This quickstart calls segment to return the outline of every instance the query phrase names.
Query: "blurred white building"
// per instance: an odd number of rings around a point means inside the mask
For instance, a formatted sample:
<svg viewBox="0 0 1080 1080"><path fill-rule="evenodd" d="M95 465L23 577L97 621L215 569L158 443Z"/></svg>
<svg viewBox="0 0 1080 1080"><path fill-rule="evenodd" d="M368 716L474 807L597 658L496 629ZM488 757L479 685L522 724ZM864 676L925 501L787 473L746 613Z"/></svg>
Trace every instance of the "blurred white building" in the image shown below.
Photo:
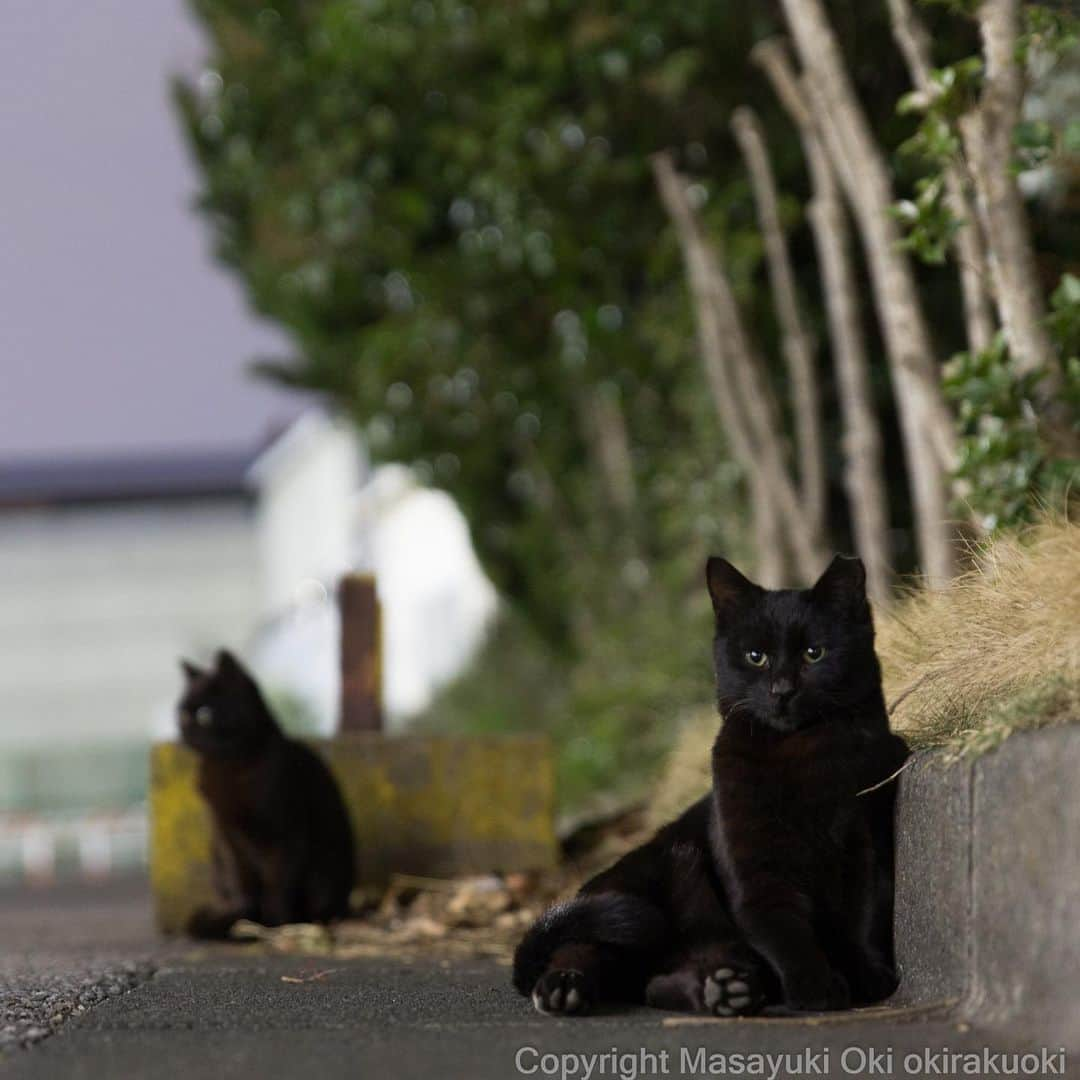
<svg viewBox="0 0 1080 1080"><path fill-rule="evenodd" d="M369 470L352 429L313 411L302 417L255 462L249 473L255 494L255 526L259 555L262 620L247 652L263 683L300 706L323 733L336 726L340 688L339 655L340 628L335 589L342 574L351 570L375 574L383 619L383 698L388 727L397 728L428 705L435 691L460 671L476 649L496 608L496 596L475 555L463 516L447 494L420 487L409 469L396 464Z"/></svg>
<svg viewBox="0 0 1080 1080"><path fill-rule="evenodd" d="M447 494L419 487L411 471L400 465L377 467L362 486L351 483L358 454L348 431L310 414L261 458L251 472L258 482L257 517L267 615L249 653L263 681L303 705L324 732L334 729L340 686L338 655L340 626L333 588L345 569L373 572L376 578L383 619L383 695L388 728L397 728L428 705L435 691L460 671L478 646L496 607L496 596L475 555L463 516ZM319 492L321 508L308 505L314 492Z"/></svg>
<svg viewBox="0 0 1080 1080"><path fill-rule="evenodd" d="M447 495L418 487L407 469L393 465L370 472L352 430L315 411L306 413L259 454L71 463L0 470L0 810L116 805L138 797L143 783L143 751L150 736L167 737L173 732L172 705L180 686L178 657L206 657L223 644L247 655L272 695L299 704L318 730L329 733L336 723L339 687L337 580L348 569L375 572L384 616L384 702L390 726L397 727L428 704L436 689L460 670L480 642L496 603L494 591L479 567L461 514Z"/></svg>

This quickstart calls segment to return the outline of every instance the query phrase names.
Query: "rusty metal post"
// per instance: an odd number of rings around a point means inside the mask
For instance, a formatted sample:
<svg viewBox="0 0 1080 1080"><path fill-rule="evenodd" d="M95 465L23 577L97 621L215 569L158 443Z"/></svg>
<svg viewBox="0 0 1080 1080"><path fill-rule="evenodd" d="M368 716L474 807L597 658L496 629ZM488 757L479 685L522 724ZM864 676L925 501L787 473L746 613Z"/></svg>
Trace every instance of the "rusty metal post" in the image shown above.
<svg viewBox="0 0 1080 1080"><path fill-rule="evenodd" d="M367 574L350 574L342 578L339 588L339 605L341 620L341 707L338 730L343 733L382 731L381 679L382 675L381 652L381 615L374 576Z"/></svg>

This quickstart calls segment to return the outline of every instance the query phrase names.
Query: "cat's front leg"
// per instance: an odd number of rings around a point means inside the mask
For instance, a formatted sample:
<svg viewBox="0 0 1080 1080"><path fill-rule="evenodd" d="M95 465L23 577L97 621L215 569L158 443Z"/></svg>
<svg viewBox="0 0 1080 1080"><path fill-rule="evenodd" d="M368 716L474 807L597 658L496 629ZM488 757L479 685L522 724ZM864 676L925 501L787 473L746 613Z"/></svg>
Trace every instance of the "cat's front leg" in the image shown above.
<svg viewBox="0 0 1080 1080"><path fill-rule="evenodd" d="M266 853L262 858L261 873L263 884L260 921L267 926L277 926L306 921L307 916L304 903L304 886L307 873L307 861L303 851L288 849Z"/></svg>
<svg viewBox="0 0 1080 1080"><path fill-rule="evenodd" d="M897 989L899 981L895 968L871 948L861 944L852 944L846 958L840 962L850 984L854 1003L861 1005L877 1003L891 996Z"/></svg>
<svg viewBox="0 0 1080 1080"><path fill-rule="evenodd" d="M198 907L190 916L185 925L185 933L195 938L207 940L225 940L230 938L233 925L240 920L258 920L260 915L259 895L260 887L258 876L245 856L242 844L238 843L230 832L221 828L215 820L212 850L211 879L215 896L215 903Z"/></svg>
<svg viewBox="0 0 1080 1080"><path fill-rule="evenodd" d="M871 847L871 832L865 826L853 838L853 852L848 864L844 902L845 917L831 920L826 936L833 961L849 982L854 1003L862 1005L881 1001L895 992L899 981L892 960L892 875Z"/></svg>
<svg viewBox="0 0 1080 1080"><path fill-rule="evenodd" d="M715 862L738 931L749 947L764 959L780 981L785 1004L796 1011L820 1011L845 1008L850 1005L850 992L845 979L833 969L815 933L813 900L799 881L806 876L803 851L797 840L778 832L776 806L760 803L761 778L737 761L716 770L711 840Z"/></svg>
<svg viewBox="0 0 1080 1080"><path fill-rule="evenodd" d="M796 1011L826 1011L848 1008L851 1002L850 990L844 977L831 967L825 954L818 944L809 915L796 906L778 906L775 901L764 903L749 901L736 907L736 920L748 942L769 964L781 982L785 1005Z"/></svg>

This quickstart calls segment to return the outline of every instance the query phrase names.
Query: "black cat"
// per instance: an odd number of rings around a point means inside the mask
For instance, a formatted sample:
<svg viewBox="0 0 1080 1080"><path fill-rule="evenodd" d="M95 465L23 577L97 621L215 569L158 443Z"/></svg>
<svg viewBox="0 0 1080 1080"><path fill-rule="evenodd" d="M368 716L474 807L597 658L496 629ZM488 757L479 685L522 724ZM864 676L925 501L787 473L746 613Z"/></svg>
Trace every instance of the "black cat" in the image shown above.
<svg viewBox="0 0 1080 1080"><path fill-rule="evenodd" d="M708 560L707 578L716 618L714 650L718 705L725 720L713 748L713 790L650 840L583 886L577 897L548 909L530 929L514 955L514 985L544 1013L573 1014L606 1002L621 1001L728 1016L751 1014L770 1004L794 1010L825 1010L882 1000L897 987L892 958L892 815L895 784L869 790L893 775L908 754L904 740L889 732L861 561L837 557L812 589L768 591L753 584L722 558Z"/></svg>
<svg viewBox="0 0 1080 1080"><path fill-rule="evenodd" d="M213 819L213 879L219 905L196 911L186 929L195 937L224 939L237 919L249 919L270 927L295 922L327 922L346 915L354 876L354 846L350 822L335 780L319 756L307 746L284 735L264 701L255 682L232 654L221 650L211 671L182 661L187 684L179 705L179 728L184 743L199 754L198 783Z"/></svg>

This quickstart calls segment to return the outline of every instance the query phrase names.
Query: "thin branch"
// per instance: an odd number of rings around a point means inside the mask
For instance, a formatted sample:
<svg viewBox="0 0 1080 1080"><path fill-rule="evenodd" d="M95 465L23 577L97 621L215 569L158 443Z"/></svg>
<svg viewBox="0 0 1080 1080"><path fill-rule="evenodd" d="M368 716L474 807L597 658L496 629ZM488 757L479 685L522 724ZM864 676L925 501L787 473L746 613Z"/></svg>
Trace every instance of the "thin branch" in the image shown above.
<svg viewBox="0 0 1080 1080"><path fill-rule="evenodd" d="M796 490L784 465L780 439L762 375L742 323L733 293L714 244L707 240L687 195L685 182L675 169L669 154L659 153L651 159L659 196L676 230L688 274L705 369L716 408L734 451L751 480L751 493L772 502L792 550L800 577L807 582L814 580L824 563L824 554L817 546Z"/></svg>
<svg viewBox="0 0 1080 1080"><path fill-rule="evenodd" d="M809 214L823 279L822 290L829 326L844 426L844 475L857 551L866 566L868 592L878 606L889 606L891 577L887 503L882 462L882 442L871 387L868 361L859 309L857 279L852 261L850 231L833 167L820 142L819 133L783 44L774 38L758 45L751 57L760 66L798 129L810 175L813 194Z"/></svg>
<svg viewBox="0 0 1080 1080"><path fill-rule="evenodd" d="M1017 370L1024 373L1044 372L1034 395L1046 434L1067 452L1076 452L1076 440L1068 407L1062 400L1063 372L1046 327L1046 310L1031 233L1023 200L1013 172L1014 132L1020 118L1024 91L1024 74L1016 57L1019 17L1018 0L984 0L976 11L985 61L985 77L978 105L959 119L960 132L977 199L978 210L989 249L989 264L1003 332Z"/></svg>
<svg viewBox="0 0 1080 1080"><path fill-rule="evenodd" d="M910 264L900 247L900 234L890 211L894 199L887 164L853 88L837 42L820 0L781 0L805 73L805 80L826 144L857 220L872 281L896 399L914 505L921 562L931 584L943 585L954 572L946 472L955 461L955 430L940 387L940 376Z"/></svg>
<svg viewBox="0 0 1080 1080"><path fill-rule="evenodd" d="M1028 372L1055 366L1053 348L1044 325L1046 311L1038 281L1038 271L1025 210L1012 170L1014 129L1019 121L1023 95L1023 76L1015 58L1018 15L1016 0L984 0L977 12L985 59L984 87L976 111L961 119L961 132L990 246L990 264L1004 332L1018 370Z"/></svg>
<svg viewBox="0 0 1080 1080"><path fill-rule="evenodd" d="M947 201L950 212L961 224L954 237L953 244L959 269L968 345L972 351L982 351L991 344L995 328L991 299L988 294L992 281L981 223L969 193L963 170L958 162L946 166L944 173ZM893 35L907 64L913 85L923 94L928 96L934 93L932 78L932 41L908 0L887 0Z"/></svg>
<svg viewBox="0 0 1080 1080"><path fill-rule="evenodd" d="M818 383L814 370L813 348L799 310L794 274L780 217L778 193L763 132L756 115L750 108L740 107L732 115L732 130L746 162L763 238L774 302L782 333L784 357L790 379L792 408L795 421L802 497L812 526L819 535L825 532L826 480Z"/></svg>
<svg viewBox="0 0 1080 1080"><path fill-rule="evenodd" d="M709 253L700 234L669 156L665 154L654 157L652 164L658 190L678 233L694 305L696 328L701 359L713 404L734 457L743 470L749 493L757 560L756 573L762 585L775 588L784 584L782 534L775 502L761 476L760 463L745 415L738 406L733 391L730 364L716 307L711 301L712 285Z"/></svg>

